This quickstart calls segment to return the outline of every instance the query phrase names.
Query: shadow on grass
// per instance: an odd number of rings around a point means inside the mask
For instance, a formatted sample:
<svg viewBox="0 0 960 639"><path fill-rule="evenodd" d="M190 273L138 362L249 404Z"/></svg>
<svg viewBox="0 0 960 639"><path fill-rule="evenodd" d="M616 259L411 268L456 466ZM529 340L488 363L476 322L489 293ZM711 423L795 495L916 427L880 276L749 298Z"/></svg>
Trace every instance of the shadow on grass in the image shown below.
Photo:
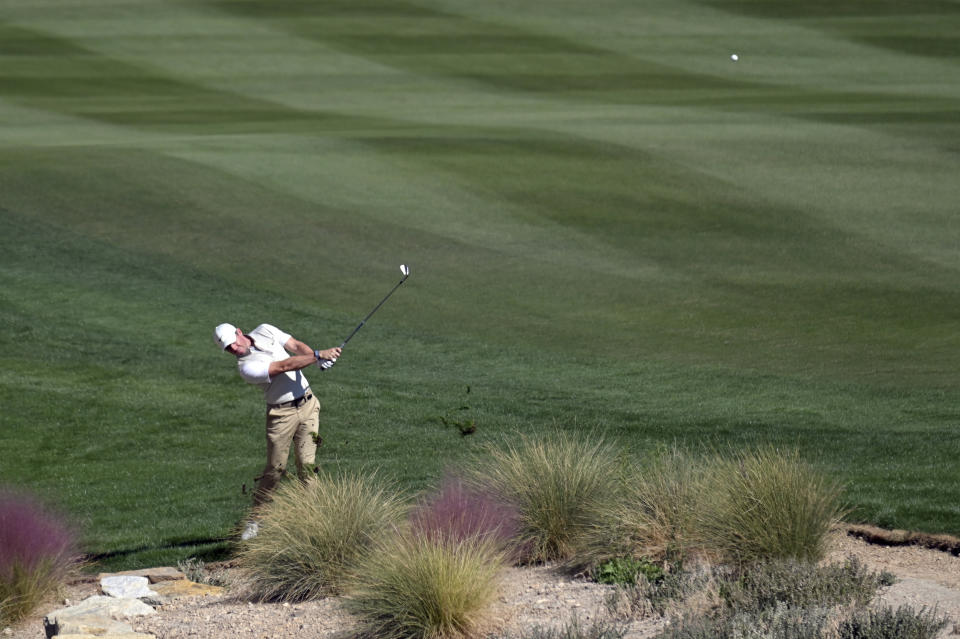
<svg viewBox="0 0 960 639"><path fill-rule="evenodd" d="M93 569L111 569L121 563L125 566L142 563L131 559L137 555L154 556L160 556L167 559L161 563L171 563L176 564L176 559L170 561L170 557L189 557L201 560L206 563L224 561L232 557L233 547L230 538L218 537L207 538L171 540L155 545L146 545L130 548L113 550L108 552L87 554L82 557L83 564ZM194 549L188 555L183 552L188 549Z"/></svg>

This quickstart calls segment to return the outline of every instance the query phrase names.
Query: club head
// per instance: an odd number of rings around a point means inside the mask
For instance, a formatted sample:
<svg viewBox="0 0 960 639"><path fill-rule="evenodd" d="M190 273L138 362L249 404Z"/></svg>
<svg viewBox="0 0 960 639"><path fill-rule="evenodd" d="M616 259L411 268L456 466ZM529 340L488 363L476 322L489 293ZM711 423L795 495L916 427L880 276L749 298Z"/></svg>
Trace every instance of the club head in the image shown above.
<svg viewBox="0 0 960 639"><path fill-rule="evenodd" d="M408 275L409 277L410 270L408 266L404 264L400 264L400 269L405 279Z"/></svg>

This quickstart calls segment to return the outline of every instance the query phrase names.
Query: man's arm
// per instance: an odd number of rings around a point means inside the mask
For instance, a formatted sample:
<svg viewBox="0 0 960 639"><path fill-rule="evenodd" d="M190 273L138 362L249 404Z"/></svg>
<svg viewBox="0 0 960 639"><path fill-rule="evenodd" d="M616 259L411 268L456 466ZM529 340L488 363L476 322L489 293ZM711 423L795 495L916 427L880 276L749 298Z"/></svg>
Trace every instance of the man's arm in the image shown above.
<svg viewBox="0 0 960 639"><path fill-rule="evenodd" d="M336 360L341 355L341 350L339 347L327 349L322 351L316 351L306 344L291 336L285 345L285 349L289 352L299 355L311 355L316 356L318 353L320 358L330 360Z"/></svg>
<svg viewBox="0 0 960 639"><path fill-rule="evenodd" d="M283 360L271 362L269 366L268 373L271 379L282 373L299 370L307 367L316 363L316 359L312 352L310 355L295 355Z"/></svg>
<svg viewBox="0 0 960 639"><path fill-rule="evenodd" d="M303 342L291 337L284 346L287 351L296 354L284 360L272 362L269 367L269 374L271 378L279 374L302 369L317 363L317 358L313 349ZM341 348L332 348L319 352L319 356L324 359L335 360L340 357Z"/></svg>
<svg viewBox="0 0 960 639"><path fill-rule="evenodd" d="M313 350L306 344L291 336L284 345L284 347L288 352L299 355L313 355Z"/></svg>

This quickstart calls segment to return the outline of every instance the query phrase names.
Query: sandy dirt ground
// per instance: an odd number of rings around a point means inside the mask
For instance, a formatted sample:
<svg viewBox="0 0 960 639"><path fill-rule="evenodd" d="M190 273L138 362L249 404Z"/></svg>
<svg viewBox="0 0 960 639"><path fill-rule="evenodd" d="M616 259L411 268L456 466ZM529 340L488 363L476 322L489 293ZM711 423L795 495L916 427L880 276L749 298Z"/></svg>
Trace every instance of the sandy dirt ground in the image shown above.
<svg viewBox="0 0 960 639"><path fill-rule="evenodd" d="M337 598L294 604L253 604L228 594L177 600L159 608L157 614L130 622L138 632L149 633L160 639L264 639L297 637L301 639L345 639L358 627ZM549 566L507 569L503 576L501 590L488 615L481 636L498 637L518 637L535 627L559 629L576 617L584 627L607 615L607 602L614 588L563 575ZM960 637L960 557L947 552L914 546L892 547L872 544L839 532L831 538L829 560L839 561L851 556L857 557L873 571L887 570L898 577L898 583L882 590L877 602L897 607L902 604L933 609L952 620L941 637ZM44 639L42 615L62 606L65 598L75 603L97 592L97 582L89 578L72 584L37 615L14 628L4 629L2 635L18 639ZM666 622L662 617L648 617L630 622L625 639L646 639L657 634Z"/></svg>

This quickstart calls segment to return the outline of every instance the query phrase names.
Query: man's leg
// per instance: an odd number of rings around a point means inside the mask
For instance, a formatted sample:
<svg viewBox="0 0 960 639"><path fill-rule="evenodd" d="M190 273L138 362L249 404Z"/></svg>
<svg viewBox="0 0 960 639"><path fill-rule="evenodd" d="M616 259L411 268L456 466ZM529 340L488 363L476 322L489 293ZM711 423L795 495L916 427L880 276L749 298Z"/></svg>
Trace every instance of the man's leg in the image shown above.
<svg viewBox="0 0 960 639"><path fill-rule="evenodd" d="M298 409L293 407L286 408L268 408L266 419L267 462L262 474L259 478L253 501L256 508L269 500L270 495L285 472L291 444L299 423Z"/></svg>
<svg viewBox="0 0 960 639"><path fill-rule="evenodd" d="M310 400L304 403L299 409L299 422L294 439L295 458L298 476L302 481L306 481L311 477L317 448L319 443L319 419L320 403L314 395Z"/></svg>

